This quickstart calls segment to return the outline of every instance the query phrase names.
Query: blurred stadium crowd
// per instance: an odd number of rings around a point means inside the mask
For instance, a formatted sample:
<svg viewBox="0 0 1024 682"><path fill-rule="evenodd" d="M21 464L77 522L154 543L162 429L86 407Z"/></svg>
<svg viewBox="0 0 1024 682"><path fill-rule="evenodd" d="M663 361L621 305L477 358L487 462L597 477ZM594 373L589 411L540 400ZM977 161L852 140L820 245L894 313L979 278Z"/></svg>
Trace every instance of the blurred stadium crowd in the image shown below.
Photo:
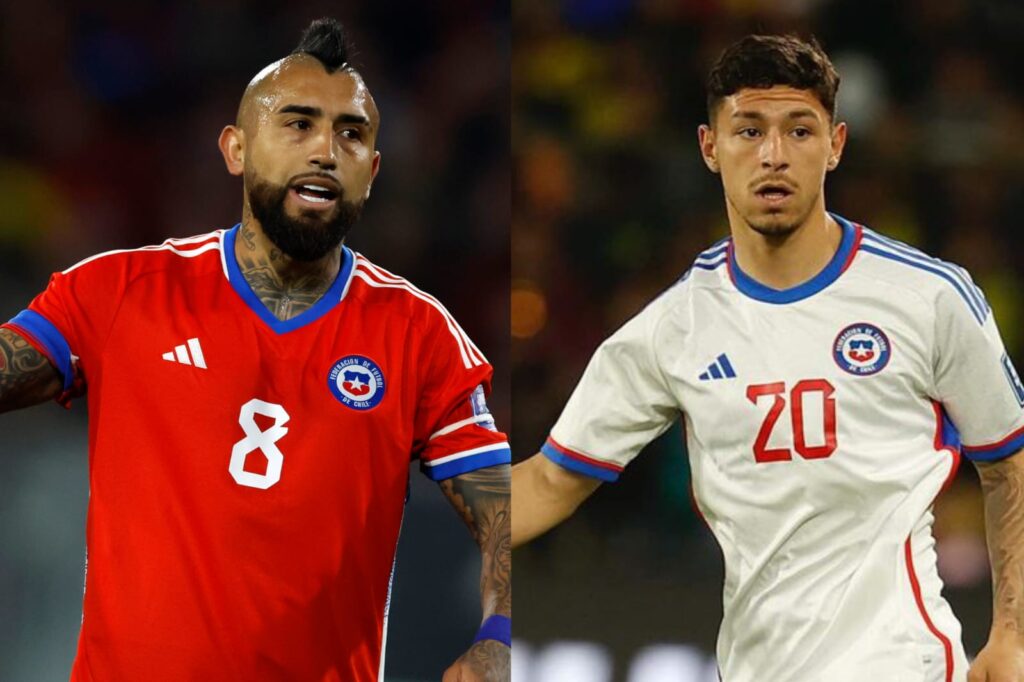
<svg viewBox="0 0 1024 682"><path fill-rule="evenodd" d="M107 0L88 4L43 0L28 3L3 1L0 10L0 316L8 320L45 287L50 273L98 252L144 245L232 226L240 219L241 181L228 175L215 143L222 126L233 121L242 89L261 67L291 51L308 22L320 16L335 16L350 29L359 67L382 113L380 178L349 244L442 300L497 368L491 405L500 428L510 425L508 356L509 204L509 7L492 0L438 0L408 4L397 0L304 1L274 4L225 0L171 3ZM0 680L66 680L74 650L81 605L87 479L84 401L68 415L54 405L2 417L0 501ZM388 651L389 680L432 680L468 646L479 622L478 552L463 524L430 482L415 472L396 576Z"/></svg>
<svg viewBox="0 0 1024 682"><path fill-rule="evenodd" d="M819 38L840 72L839 117L850 124L850 136L842 164L827 180L828 208L967 268L988 295L1011 357L1024 364L1024 263L1017 220L1024 207L1024 136L1024 84L1017 66L1024 57L1024 7L1008 0L789 0L769 3L745 0L523 0L513 5L513 332L514 444L519 459L537 451L598 342L676 280L701 250L728 233L720 182L705 169L698 152L695 127L706 120L703 80L712 61L727 44L750 32L794 32ZM564 527L515 554L516 582L530 586L517 595L517 636L534 647L562 639L600 642L612 656L607 679L626 680L627 662L644 646L658 641L694 644L711 653L720 613L721 558L713 539L691 510L686 459L680 431L676 426L634 462L617 484L604 486ZM969 653L977 652L988 633L990 600L980 493L972 465L964 464L956 481L937 504L935 531L946 593L965 626L964 640Z"/></svg>

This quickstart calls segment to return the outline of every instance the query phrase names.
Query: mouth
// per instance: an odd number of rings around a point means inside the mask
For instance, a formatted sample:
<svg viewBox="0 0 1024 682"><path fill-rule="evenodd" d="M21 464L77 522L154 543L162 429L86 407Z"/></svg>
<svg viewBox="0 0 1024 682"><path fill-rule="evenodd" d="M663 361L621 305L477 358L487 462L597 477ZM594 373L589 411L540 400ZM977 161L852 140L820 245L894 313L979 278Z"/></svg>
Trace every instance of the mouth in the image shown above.
<svg viewBox="0 0 1024 682"><path fill-rule="evenodd" d="M761 199L771 204L776 204L784 201L794 194L794 191L788 186L780 184L765 184L758 187L755 191L755 195Z"/></svg>
<svg viewBox="0 0 1024 682"><path fill-rule="evenodd" d="M334 180L316 178L301 180L295 183L290 187L289 192L295 196L301 204L317 208L327 208L335 204L340 194L340 190Z"/></svg>

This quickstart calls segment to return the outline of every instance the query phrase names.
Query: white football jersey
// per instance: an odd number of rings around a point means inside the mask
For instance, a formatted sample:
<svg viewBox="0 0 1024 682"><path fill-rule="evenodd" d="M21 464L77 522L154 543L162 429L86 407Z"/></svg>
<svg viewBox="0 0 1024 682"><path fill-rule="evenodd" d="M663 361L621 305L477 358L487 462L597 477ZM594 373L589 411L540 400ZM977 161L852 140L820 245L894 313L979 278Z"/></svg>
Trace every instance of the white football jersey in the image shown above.
<svg viewBox="0 0 1024 682"><path fill-rule="evenodd" d="M613 481L635 455L682 413L697 505L722 548L725 560L724 613L716 651L724 682L949 682L966 680L967 665L957 620L942 595L931 531L933 501L958 468L960 452L973 459L1001 459L1024 446L1024 388L1006 354L988 304L965 270L833 215L844 233L833 260L814 279L794 288L779 291L757 283L738 268L729 239L703 252L681 279L599 347L541 451L569 469Z"/></svg>

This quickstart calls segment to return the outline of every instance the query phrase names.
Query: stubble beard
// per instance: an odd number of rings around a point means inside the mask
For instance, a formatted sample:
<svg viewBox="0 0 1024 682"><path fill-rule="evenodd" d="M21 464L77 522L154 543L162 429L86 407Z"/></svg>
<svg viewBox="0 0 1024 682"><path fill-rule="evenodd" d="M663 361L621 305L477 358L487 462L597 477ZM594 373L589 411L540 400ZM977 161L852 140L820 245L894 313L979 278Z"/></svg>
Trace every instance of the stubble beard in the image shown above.
<svg viewBox="0 0 1024 682"><path fill-rule="evenodd" d="M329 214L313 209L306 209L299 212L298 216L289 215L285 207L289 187L265 181L253 175L246 183L250 210L268 238L283 254L297 261L310 262L318 260L337 249L354 225L359 221L365 201L351 202L345 200L343 191L338 195L334 210Z"/></svg>
<svg viewBox="0 0 1024 682"><path fill-rule="evenodd" d="M789 211L759 212L752 210L744 211L730 198L728 198L729 203L747 226L752 230L773 242L779 243L785 241L803 225L807 222L813 211L815 202L811 201L806 208L795 215Z"/></svg>

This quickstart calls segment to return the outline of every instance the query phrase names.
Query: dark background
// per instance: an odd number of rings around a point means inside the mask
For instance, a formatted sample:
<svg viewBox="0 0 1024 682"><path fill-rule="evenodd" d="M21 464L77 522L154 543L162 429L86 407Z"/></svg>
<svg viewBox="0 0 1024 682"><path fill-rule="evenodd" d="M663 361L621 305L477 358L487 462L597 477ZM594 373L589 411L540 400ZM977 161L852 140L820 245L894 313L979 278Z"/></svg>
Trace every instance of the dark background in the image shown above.
<svg viewBox="0 0 1024 682"><path fill-rule="evenodd" d="M381 1L257 3L240 0L164 3L151 1L82 3L2 0L0 18L0 318L9 319L45 287L49 274L92 254L230 227L240 219L241 180L228 175L215 144L222 126L233 121L243 87L261 68L291 51L309 20L332 15L347 24L358 53L355 60L381 110L381 171L365 214L348 242L376 262L438 296L497 367L491 404L500 428L510 425L508 357L509 205L509 10L506 3L486 0ZM0 679L30 682L67 679L80 625L87 494L85 403L81 400L69 413L52 404L0 417ZM479 623L479 554L466 529L433 484L416 470L399 553L387 648L388 680L439 680L443 669L468 647Z"/></svg>
<svg viewBox="0 0 1024 682"><path fill-rule="evenodd" d="M795 32L818 36L840 71L839 117L850 125L844 160L827 182L828 208L968 268L988 295L1011 357L1024 363L1020 219L1024 201L1024 82L1024 6L1008 0L945 1L801 0L768 3L737 0L522 0L513 4L512 148L513 152L513 439L519 459L536 452L599 342L679 277L700 251L728 233L720 180L706 170L698 152L696 126L706 120L703 80L712 61L727 44L750 32ZM721 555L714 540L691 509L685 448L677 425L636 459L617 484L605 485L566 524L515 554L516 594L516 682L715 680L710 660L721 615ZM967 462L936 507L939 566L954 610L964 623L964 645L972 655L984 644L990 617L990 588L979 487L974 469Z"/></svg>

